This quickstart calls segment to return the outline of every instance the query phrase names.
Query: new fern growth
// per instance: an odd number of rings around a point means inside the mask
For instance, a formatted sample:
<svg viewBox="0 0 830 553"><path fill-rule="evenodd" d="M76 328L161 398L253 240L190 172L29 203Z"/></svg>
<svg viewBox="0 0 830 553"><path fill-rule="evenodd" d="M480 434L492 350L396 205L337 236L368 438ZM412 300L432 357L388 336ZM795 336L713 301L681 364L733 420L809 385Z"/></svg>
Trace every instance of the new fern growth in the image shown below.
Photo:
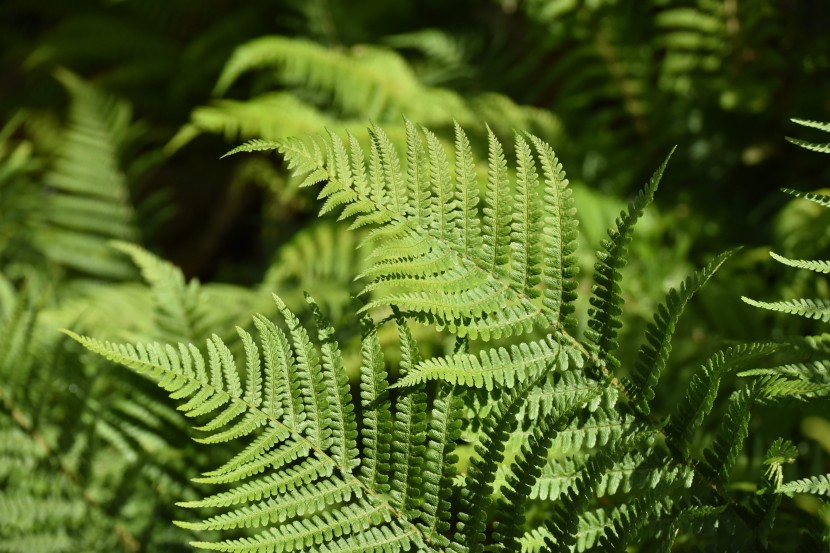
<svg viewBox="0 0 830 553"><path fill-rule="evenodd" d="M228 459L196 480L214 491L178 505L198 511L198 519L176 523L195 532L194 546L209 550L247 552L305 551L350 552L616 551L629 547L642 551L669 551L682 546L761 551L776 541L804 548L819 547L821 530L811 526L801 536L777 535L774 524L785 494L807 491L826 493L826 478L781 485L776 473L795 453L783 442L770 445L763 474L753 475L739 462L754 407L784 401L813 401L827 391L782 378L784 369L756 367L764 360L779 355L792 372L830 353L825 337L793 342L736 344L715 354L698 369L674 413L653 414L660 377L669 370L672 338L684 308L731 254L722 254L668 295L649 326L637 362L629 368L615 355L625 307L619 284L635 227L663 178L665 162L612 225L598 255L584 337L576 321L578 220L569 183L552 147L532 134L515 134L515 171L510 169L503 144L489 132L486 182L479 182L477 163L465 131L456 124L454 148L448 148L434 133L407 120L404 158L381 127L370 127L368 152L352 135L248 142L231 152L277 150L306 186L320 185L321 213L335 212L367 233L364 244L371 247L362 275L364 304L355 315L361 326L359 380L350 383L348 358L316 302L308 300L315 333L275 295L281 324L257 314L252 322L260 338L239 327L240 356L219 336L208 337L203 351L191 343L118 344L68 333L90 350L156 380L201 433L197 440L217 452L223 442L233 451ZM414 330L424 323L455 337L455 351L426 356ZM720 385L740 369L748 379L719 403ZM386 327L394 327L396 343L380 346ZM710 421L715 405L726 405L719 426ZM758 497L741 491L755 478ZM717 427L703 440L703 427Z"/></svg>

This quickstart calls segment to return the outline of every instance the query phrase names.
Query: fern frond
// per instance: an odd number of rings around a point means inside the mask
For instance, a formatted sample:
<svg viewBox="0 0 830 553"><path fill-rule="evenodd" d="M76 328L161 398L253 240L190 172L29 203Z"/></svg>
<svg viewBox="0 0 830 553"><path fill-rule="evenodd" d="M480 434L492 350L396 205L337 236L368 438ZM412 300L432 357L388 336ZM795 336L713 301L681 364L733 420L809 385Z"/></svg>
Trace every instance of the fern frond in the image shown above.
<svg viewBox="0 0 830 553"><path fill-rule="evenodd" d="M536 137L530 136L539 156L545 179L544 196L545 224L543 228L543 256L549 260L543 273L544 293L543 303L549 320L554 321L567 332L573 333L576 323L573 303L576 298L577 277L578 267L575 254L577 246L577 225L576 210L565 173L551 147Z"/></svg>
<svg viewBox="0 0 830 553"><path fill-rule="evenodd" d="M786 193L792 196L813 202L824 207L830 207L830 195L821 194L809 192L804 192L788 188L781 188L782 192Z"/></svg>
<svg viewBox="0 0 830 553"><path fill-rule="evenodd" d="M635 419L629 415L620 415L606 407L600 407L594 411L583 413L579 416L567 427L559 431L551 446L553 451L560 455L566 455L605 446L619 441L624 435L631 434Z"/></svg>
<svg viewBox="0 0 830 553"><path fill-rule="evenodd" d="M715 478L722 479L726 477L733 467L743 446L743 442L747 438L750 413L750 409L757 393L753 387L746 387L735 392L730 396L726 412L723 417L721 425L716 433L712 447L703 451L706 462L703 466L708 474Z"/></svg>
<svg viewBox="0 0 830 553"><path fill-rule="evenodd" d="M629 380L624 383L630 397L645 414L651 413L649 403L654 397L654 389L666 365L671 349L671 342L676 325L680 318L687 303L700 288L704 285L736 250L732 250L719 255L702 270L691 275L680 285L679 291L671 289L664 303L657 308L653 322L646 327L646 343L642 345Z"/></svg>
<svg viewBox="0 0 830 553"><path fill-rule="evenodd" d="M466 475L461 495L454 543L449 546L449 550L459 553L481 553L484 549L484 532L487 521L487 509L490 504L493 487L498 467L504 458L504 449L509 434L518 422L516 416L526 395L535 385L536 381L529 381L522 384L504 397L494 406L493 411L484 422L480 439L475 449L476 455L471 462Z"/></svg>
<svg viewBox="0 0 830 553"><path fill-rule="evenodd" d="M542 421L534 430L531 436L522 449L520 456L512 467L511 473L506 483L501 489L503 497L498 504L496 514L493 537L496 542L495 551L516 551L519 547L519 542L525 521L525 503L532 497L531 490L533 484L539 477L546 460L551 441L556 435L555 431Z"/></svg>
<svg viewBox="0 0 830 553"><path fill-rule="evenodd" d="M546 339L532 342L525 342L512 346L509 352L504 348L495 348L482 351L479 355L461 353L428 359L419 363L397 383L395 387L405 387L432 380L439 379L455 384L476 387L483 387L490 391L497 387L512 388L519 382L538 377L544 371L552 371L566 372L569 365L569 358L581 359L581 353L573 347L561 345L550 334Z"/></svg>
<svg viewBox="0 0 830 553"><path fill-rule="evenodd" d="M820 153L830 153L830 142L826 143L815 143L789 137L785 137L788 141L803 148ZM804 127L813 128L830 133L830 123L810 120L795 119L791 119L791 121Z"/></svg>
<svg viewBox="0 0 830 553"><path fill-rule="evenodd" d="M502 145L488 126L488 176L486 192L483 210L483 225L482 262L485 270L493 274L506 264L510 248L510 217L513 210L512 196L509 191L508 171Z"/></svg>
<svg viewBox="0 0 830 553"><path fill-rule="evenodd" d="M601 478L603 473L613 465L618 456L622 456L627 448L624 441L609 450L601 452L591 457L583 467L563 494L559 495L559 500L551 505L549 518L545 523L546 531L542 536L548 551L565 553L575 545L579 528L580 515L593 495L592 491L595 485Z"/></svg>
<svg viewBox="0 0 830 553"><path fill-rule="evenodd" d="M390 113L406 113L415 119L428 123L437 120L450 121L453 115L464 121L473 120L472 113L460 97L447 91L423 86L405 61L392 50L363 45L350 51L336 51L307 40L276 36L267 36L255 39L237 48L224 68L215 88L215 94L223 94L243 74L252 70L275 69L281 81L287 84L299 84L328 95L341 112L375 120L387 118Z"/></svg>
<svg viewBox="0 0 830 553"><path fill-rule="evenodd" d="M809 398L826 396L830 395L830 383L826 382L814 382L804 379L791 379L781 375L769 375L756 380L757 386L757 400L766 403L787 398L802 400Z"/></svg>
<svg viewBox="0 0 830 553"><path fill-rule="evenodd" d="M555 373L556 378L545 378L541 384L529 393L526 404L523 409L524 419L528 421L536 420L541 417L546 417L553 413L569 409L572 404L585 404L589 411L594 411L601 407L609 408L616 404L618 396L616 388L604 385L597 380L588 378L584 373L577 371L569 371L561 374Z"/></svg>
<svg viewBox="0 0 830 553"><path fill-rule="evenodd" d="M458 224L462 245L461 254L467 258L476 257L480 250L482 241L481 230L481 222L478 215L479 192L476 177L475 163L469 139L459 124L455 122L454 128L455 136L455 174L456 178L455 201L460 211Z"/></svg>
<svg viewBox="0 0 830 553"><path fill-rule="evenodd" d="M515 284L517 292L531 298L538 296L537 285L540 281L541 267L541 249L537 239L541 229L541 202L538 196L538 176L530 147L520 134L515 137L517 171L513 218L511 225L511 260L509 277Z"/></svg>
<svg viewBox="0 0 830 553"><path fill-rule="evenodd" d="M830 496L830 475L821 475L786 483L777 488L776 493L788 494L789 495L799 493Z"/></svg>
<svg viewBox="0 0 830 553"><path fill-rule="evenodd" d="M824 274L830 273L830 261L824 260L810 260L790 259L771 251L770 256L777 261L783 264L791 267L805 269Z"/></svg>
<svg viewBox="0 0 830 553"><path fill-rule="evenodd" d="M391 455L392 476L390 480L390 494L396 507L408 511L414 510L422 490L422 469L427 429L426 396L423 385L407 391L397 403L392 434ZM399 317L397 323L400 335L401 355L400 374L404 376L421 360L417 344L404 320Z"/></svg>
<svg viewBox="0 0 830 553"><path fill-rule="evenodd" d="M365 459L360 468L360 476L366 486L376 490L380 493L388 493L389 488L388 479L393 426L391 414L391 404L387 388L387 374L385 370L383 355L376 327L365 317L362 321L362 358L360 384L361 405L363 409L362 442Z"/></svg>
<svg viewBox="0 0 830 553"><path fill-rule="evenodd" d="M211 324L205 318L199 281L193 280L187 283L180 269L174 265L159 258L137 245L124 242L113 242L112 247L127 254L140 269L143 277L151 287L156 308L159 336L174 342L205 339L209 333L205 323Z"/></svg>
<svg viewBox="0 0 830 553"><path fill-rule="evenodd" d="M752 306L779 312L798 315L811 319L820 320L824 322L830 321L830 300L818 299L796 299L773 302L767 302L755 300L742 296L741 299L746 303Z"/></svg>
<svg viewBox="0 0 830 553"><path fill-rule="evenodd" d="M348 379L343 369L343 360L337 343L334 339L334 330L331 326L323 317L317 305L310 296L305 296L312 309L318 329L318 339L321 345L323 381L325 389L328 394L327 400L330 407L329 416L329 424L332 430L332 444L331 449L335 460L344 471L349 471L358 465L357 454L357 429Z"/></svg>
<svg viewBox="0 0 830 553"><path fill-rule="evenodd" d="M578 526L574 536L575 540L572 551L612 551L619 550L621 545L612 541L624 543L629 534L635 533L649 523L649 515L660 512L663 506L659 501L647 496L654 503L643 508L642 502L631 504L624 504L612 509L598 509L581 513L578 520ZM553 541L552 533L544 526L540 526L524 534L520 542L522 553L535 553L541 551L545 546L546 540Z"/></svg>
<svg viewBox="0 0 830 553"><path fill-rule="evenodd" d="M793 118L791 121L804 127L813 128L827 132L830 132L830 122L823 122L812 120L807 120L803 119Z"/></svg>
<svg viewBox="0 0 830 553"><path fill-rule="evenodd" d="M416 226L428 226L431 210L432 195L429 185L429 166L426 154L417 127L407 118L405 122L407 151L407 183L412 203L410 216ZM358 149L353 149L352 154L355 159L362 157ZM366 193L357 188L358 194Z"/></svg>
<svg viewBox="0 0 830 553"><path fill-rule="evenodd" d="M594 485L594 491L599 498L637 490L653 489L658 486L679 485L687 488L691 486L694 475L693 470L686 464L674 462L656 455L644 458L641 454L630 454L614 463L599 475ZM582 473L583 467L570 460L548 462L543 468L541 474L532 487L531 498L554 501L576 484Z"/></svg>
<svg viewBox="0 0 830 553"><path fill-rule="evenodd" d="M101 277L120 279L132 276L134 272L129 264L110 249L107 242L112 239L135 241L139 235L131 202L128 182L121 165L121 150L128 141L132 115L128 104L97 90L67 71L60 71L56 76L70 94L68 122L57 148L55 161L44 180L53 192L47 199L48 225L39 237L39 243L47 257L60 264Z"/></svg>
<svg viewBox="0 0 830 553"><path fill-rule="evenodd" d="M295 315L276 297L288 334L260 315L254 319L260 334L259 346L245 331L239 331L245 358L244 382L239 376L237 365L228 347L216 336L207 341L207 360L194 345L114 344L67 333L89 349L152 378L175 399L184 403L179 407L189 416L203 418L201 442L210 444L240 437L248 441L234 457L197 480L207 483L228 483L231 488L197 500L180 502L183 507L212 509L220 512L197 522L179 522L180 526L194 530L226 530L249 527L257 531L243 538L194 543L197 547L222 551L292 550L315 544L328 551L379 551L432 550L424 541L424 533L408 516L423 507L422 516L439 532L446 520L439 507L451 479L452 449L458 436L458 423L435 414L431 430L445 430L444 436L429 433L433 449L428 455L423 444L427 432L426 399L422 394L398 398L394 428L391 422L376 331L366 329L362 393L364 415L369 420L362 432L364 449L359 460L356 441L358 435L345 371L331 326L325 322L313 301L309 300L317 322L319 346L315 346ZM403 372L418 360L415 343L405 326L401 330Z"/></svg>
<svg viewBox="0 0 830 553"><path fill-rule="evenodd" d="M544 203L539 199L536 155L522 135L516 135L518 175L515 199L510 196L502 146L491 132L489 137L490 161L489 182L482 209L479 215L475 164L468 139L460 126L456 127L455 176L451 172L445 149L438 137L424 127L420 132L407 122L407 169L402 172L396 152L376 127L371 128L367 190L343 177L346 153L333 135L325 143L334 156L326 156L319 143L288 138L281 149L290 165L306 184L328 180L320 196L328 199L323 210L343 206L343 217L354 217L353 227L375 226L368 239L376 246L371 256L373 265L360 276L371 281L363 292L372 291L376 298L365 309L392 304L459 334L486 339L497 338L555 324L572 329L571 305L574 295L576 219L567 183L552 150L542 140L531 136L548 183ZM362 165L363 154L353 147L350 152L353 168ZM544 291L544 308L534 299ZM541 233L546 237L541 244L533 237ZM426 151L422 145L421 132L426 139Z"/></svg>
<svg viewBox="0 0 830 553"><path fill-rule="evenodd" d="M673 439L673 444L682 452L687 453L695 433L711 410L722 379L727 373L738 371L748 363L771 354L783 348L783 344L771 343L752 343L732 347L714 354L701 368L700 372L694 375L688 386L685 396L672 416L666 428L668 433Z"/></svg>
<svg viewBox="0 0 830 553"><path fill-rule="evenodd" d="M461 432L463 402L453 386L444 390L440 390L434 402L428 427L424 462L422 471L423 501L418 509L426 542L442 548L450 544L445 535L450 528L450 523L452 483L456 473L457 455L453 453Z"/></svg>
<svg viewBox="0 0 830 553"><path fill-rule="evenodd" d="M739 372L738 376L744 377L757 376L783 376L801 380L814 381L818 381L827 380L830 369L830 361L826 360L817 360L809 363L798 363L766 368L761 368L751 369Z"/></svg>
<svg viewBox="0 0 830 553"><path fill-rule="evenodd" d="M280 149L282 145L281 142L259 139L251 139L223 154L222 158L245 152L249 153L253 152L270 151L275 151Z"/></svg>
<svg viewBox="0 0 830 553"><path fill-rule="evenodd" d="M617 346L616 338L618 329L621 325L619 318L622 312L622 299L619 283L621 279L620 271L627 261L627 246L633 236L634 226L652 200L670 158L674 150L669 155L655 172L647 184L630 204L627 210L620 213L614 226L608 230L608 238L602 241L602 250L597 253L599 260L595 266L594 285L586 337L592 352L613 370L618 367L619 361L613 356Z"/></svg>

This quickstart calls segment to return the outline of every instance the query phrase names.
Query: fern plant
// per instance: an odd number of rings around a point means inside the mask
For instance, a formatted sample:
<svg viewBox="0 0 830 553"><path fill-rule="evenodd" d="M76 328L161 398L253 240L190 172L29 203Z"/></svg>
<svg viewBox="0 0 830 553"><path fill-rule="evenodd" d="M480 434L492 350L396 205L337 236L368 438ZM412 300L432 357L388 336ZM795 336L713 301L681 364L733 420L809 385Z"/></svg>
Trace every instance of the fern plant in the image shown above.
<svg viewBox="0 0 830 553"><path fill-rule="evenodd" d="M792 515L782 510L783 492L822 491L823 482L781 488L778 474L796 455L788 443L770 444L764 473L754 474L743 457L752 409L763 404L819 400L829 393L821 384L792 383L775 368L739 384L724 401L718 392L738 369L755 369L763 359L797 361L827 355L826 336L803 341L736 344L717 352L694 375L680 404L670 413L653 413L656 390L667 370L675 326L685 306L731 254L724 252L670 293L648 328L636 365L625 367L615 355L624 306L619 280L635 226L660 184L665 162L612 225L598 255L587 323L581 331L574 304L578 285L575 254L578 232L570 185L550 145L530 134L515 135L516 179L510 179L503 144L490 132L487 177L483 195L469 139L458 124L450 153L433 132L407 121L405 163L382 128L370 127L368 155L352 135L248 142L231 152L278 150L306 187L321 184L322 213L337 211L356 228L368 228L369 262L362 274L367 302L356 314L362 329L359 381L352 389L337 335L313 300L308 300L317 336L275 295L283 325L257 314L252 321L260 340L240 327L238 343L244 355L233 355L232 343L212 335L203 351L191 343L116 343L68 333L90 350L152 378L175 400L201 433L198 440L218 452L226 441L234 453L196 480L214 491L179 505L199 511L199 519L176 523L196 532L195 546L218 551L609 551L631 546L647 552L688 546L753 550L820 547L821 521L804 522L802 535L776 530L775 521ZM425 358L412 331L425 323L455 338L454 350ZM381 350L379 334L388 324L397 327L397 346ZM384 362L394 351L401 360L395 365ZM724 411L711 432L713 414Z"/></svg>

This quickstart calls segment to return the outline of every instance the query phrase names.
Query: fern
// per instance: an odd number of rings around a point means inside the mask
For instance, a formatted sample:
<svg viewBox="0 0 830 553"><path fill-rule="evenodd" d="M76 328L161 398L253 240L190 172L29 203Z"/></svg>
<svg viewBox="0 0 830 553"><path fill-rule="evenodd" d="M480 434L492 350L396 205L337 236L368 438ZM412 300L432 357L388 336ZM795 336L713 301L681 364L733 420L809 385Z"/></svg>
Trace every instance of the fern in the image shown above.
<svg viewBox="0 0 830 553"><path fill-rule="evenodd" d="M654 398L654 387L666 365L671 349L671 339L678 320L686 304L691 298L709 279L718 268L731 256L733 252L726 252L713 260L704 270L689 277L682 284L679 291L671 290L665 303L659 307L652 323L646 330L647 344L641 348L631 379L626 385L630 397L635 400L642 398L639 407L646 413L651 412L648 402Z"/></svg>
<svg viewBox="0 0 830 553"><path fill-rule="evenodd" d="M813 477L786 483L777 488L776 492L785 494L802 493L807 493L821 495L830 495L830 478L826 475Z"/></svg>
<svg viewBox="0 0 830 553"><path fill-rule="evenodd" d="M360 45L347 49L333 49L306 39L281 36L264 36L238 46L224 67L214 89L214 95L222 96L246 73L254 72L267 75L278 86L299 88L299 92L271 91L244 101L218 99L193 111L190 120L167 145L167 151L173 153L202 133L223 134L228 140L245 139L275 140L288 136L309 134L322 127L337 125L357 133L367 118L383 124L403 142L403 135L388 124L402 113L424 124L450 126L454 120L468 126L478 125L481 113L499 113L500 131L505 132L511 127L535 127L548 136L557 132L558 124L549 114L515 104L503 95L483 94L469 99L448 89L429 86L420 79L407 61L393 50L381 46ZM315 103L309 97L320 98Z"/></svg>
<svg viewBox="0 0 830 553"><path fill-rule="evenodd" d="M691 380L680 403L667 421L652 416L654 392L669 367L672 337L686 305L732 253L726 252L671 291L649 326L637 362L624 380L616 343L622 319L621 273L636 224L654 195L666 163L613 224L599 254L585 337L579 337L576 321L576 212L566 177L550 146L534 135L515 135L516 179L512 183L501 141L489 133L487 184L480 184L471 142L458 124L451 150L433 132L405 120L406 152L402 159L388 133L377 124L369 128L368 153L352 135L250 142L231 152L279 150L304 186L319 186L322 213L340 212L370 247L363 272L359 384L349 386L346 352L335 338L349 335L335 332L314 300L307 299L318 332L312 334L282 299L274 297L284 327L259 314L253 318L260 340L239 327L237 344L214 335L206 339L206 353L191 344L118 344L68 333L92 351L154 379L195 423L201 442L214 451L227 450L229 459L196 480L220 490L178 505L199 511L200 519L177 524L196 533L195 547L224 551L515 551L618 550L634 543L669 550L679 539L703 545L727 538L699 532L700 527L729 527L734 543L758 545L770 539L783 493L766 473L761 498L747 497L731 488L755 406L793 400L808 401L827 394L822 361L807 358L827 349L821 336L801 342L767 342L733 345L714 354ZM729 396L720 428L704 443L697 436L711 421L723 383L737 372L748 381ZM457 344L450 354L418 342L416 331L423 322L454 335ZM147 270L165 272L158 282L176 283L174 297L188 290L180 274L160 266L135 247L121 245ZM783 355L785 370L757 368L760 359Z"/></svg>
<svg viewBox="0 0 830 553"><path fill-rule="evenodd" d="M794 144L812 151L823 153L830 153L830 143L816 143L788 137L787 140ZM805 127L817 129L826 132L830 132L830 123L816 121L797 119L791 120L795 123Z"/></svg>
<svg viewBox="0 0 830 553"><path fill-rule="evenodd" d="M119 148L123 148L130 137L131 111L129 105L98 91L65 70L56 74L71 96L68 126L58 148L54 165L44 178L46 185L55 192L49 196L47 205L48 225L43 230L39 242L47 258L69 267L108 278L124 278L132 275L131 267L112 253L106 242L111 239L135 241L138 236L127 180L119 163Z"/></svg>
<svg viewBox="0 0 830 553"><path fill-rule="evenodd" d="M245 349L245 383L237 375L234 360L224 343L215 337L207 341L208 360L192 345L181 344L176 348L156 344L123 346L70 334L92 350L156 378L172 397L184 402L181 408L190 417L210 416L207 423L199 426L207 434L198 441L210 444L248 436L250 442L221 467L205 474L200 480L206 483L230 483L231 490L182 504L186 507L222 509L201 522L179 523L196 531L252 527L259 531L249 538L229 539L217 543L195 542L197 546L217 550L252 551L264 548L294 549L309 546L331 532L342 537L327 546L330 551L380 547L398 551L415 544L424 548L424 533L407 518L418 517L421 486L438 484L432 479L447 482L450 478L413 462L426 454L423 445L426 418L416 413L426 404L416 395L398 398L395 423L383 412L383 387L377 376L376 348L371 345L371 333L365 353L367 377L362 384L367 416L376 422L364 430L365 466L377 476L363 469L358 472L355 417L336 342L331 341L331 328L318 316L320 348L313 346L306 331L276 297L286 323L288 335L261 316L254 321L261 334L259 347L247 332L239 330ZM386 464L379 441L382 436L394 435L391 466ZM413 344L405 333L400 339L414 360ZM389 476L393 476L390 501L383 495ZM430 433L437 446L446 447L443 437ZM413 472L407 477L400 476L403 469Z"/></svg>
<svg viewBox="0 0 830 553"><path fill-rule="evenodd" d="M653 198L668 162L668 158L654 174L646 186L629 206L627 211L622 213L616 222L616 226L608 231L609 239L602 243L603 250L598 254L599 261L595 267L594 292L591 302L589 329L587 336L592 353L604 359L612 369L619 367L619 362L613 355L617 345L616 340L617 330L621 325L619 318L622 312L622 299L619 287L621 276L619 270L627 260L627 246L631 239L635 224Z"/></svg>
<svg viewBox="0 0 830 553"><path fill-rule="evenodd" d="M330 178L321 195L327 199L324 210L344 206L346 216L355 218L354 226L379 225L374 235L383 237L383 246L373 250L371 267L362 274L371 279L374 293L383 297L383 302L396 304L463 335L487 338L527 332L535 326L557 325L571 328L575 262L572 256L576 223L564 176L551 150L544 148L538 153L546 168L549 192L541 202L533 199L538 176L530 146L518 137L520 170L515 198L506 198L500 164L502 146L492 133L489 139L492 187L485 196L483 210L485 217L481 222L473 200L465 199L462 179L457 196L468 202L462 209L455 201L456 194L451 191L452 175L438 138L426 131L427 150L411 128L408 134L409 159L427 159L429 179L425 173L411 173L410 189L429 190L433 200L421 203L416 217L404 207L402 178L397 154L377 128L370 155L369 181L385 183L371 195L359 192L346 169L345 157L325 160L319 145L294 139L272 144L283 152L289 165L304 177L305 185ZM458 130L456 140L456 174L470 175L469 149L464 133ZM542 224L543 210L560 215L542 227L543 245L535 253L523 247L536 248L529 238ZM547 297L547 310L533 301L544 288L552 292L565 288L561 298ZM510 235L504 221L505 201L514 206ZM485 243L483 259L471 253L470 244ZM335 151L346 151L340 138L333 134L330 147ZM538 257L543 249L553 256L544 269ZM499 250L512 240L512 255ZM247 145L233 150L237 152L249 149ZM381 300L374 300L367 308L378 305Z"/></svg>

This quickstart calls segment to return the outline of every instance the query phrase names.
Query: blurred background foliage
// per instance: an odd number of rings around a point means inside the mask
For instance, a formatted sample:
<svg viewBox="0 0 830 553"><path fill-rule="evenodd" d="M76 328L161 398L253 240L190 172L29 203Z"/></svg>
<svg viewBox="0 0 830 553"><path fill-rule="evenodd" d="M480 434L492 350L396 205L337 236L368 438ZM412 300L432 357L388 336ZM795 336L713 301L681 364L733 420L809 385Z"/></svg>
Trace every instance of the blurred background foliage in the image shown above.
<svg viewBox="0 0 830 553"><path fill-rule="evenodd" d="M360 333L350 315L363 255L359 238L331 219L317 219L315 193L300 189L274 155L219 157L242 140L348 130L365 142L368 121L379 123L397 144L403 145L404 116L435 131L450 143L454 120L466 127L479 160L485 158L487 125L508 145L513 129L533 132L553 145L573 184L582 229L581 260L585 286L593 269L593 253L611 221L674 145L678 145L656 202L638 228L625 278L626 313L620 358L631 359L640 345L624 336L639 336L665 293L715 254L739 245L744 246L686 312L676 339L673 370L656 396L671 405L695 366L725 340L766 339L822 331L821 323L755 310L738 298L828 297L828 279L770 264L768 248L790 258L829 258L829 211L778 192L783 186L809 192L830 186L830 163L785 141L794 131L807 140L817 136L788 122L791 117L830 121L830 4L825 0L425 0L411 1L284 0L233 2L226 0L4 0L0 5L0 303L5 326L0 346L27 350L33 366L61 367L53 358L70 355L56 334L16 343L21 328L69 326L99 337L200 339L270 307L270 292L279 292L291 306L301 305L303 289L313 292L349 343ZM113 380L101 375L101 362L81 356L82 366L51 381L46 373L36 379L44 386L72 386L78 398L98 398L95 409L108 415L78 421L91 434L68 450L77 457L99 436L122 453L152 446L124 430L123 420L171 424L154 397L147 395L148 416L119 413ZM796 443L820 437L827 413L772 414L758 419L770 427L753 435L762 450L768 436L789 435ZM32 420L63 420L63 408L31 400ZM66 486L82 485L91 469L74 468L74 457L65 460ZM177 458L145 470L194 473L202 461L186 466ZM118 534L124 546L151 529L131 527ZM165 499L188 491L158 488ZM159 532L158 543L180 539ZM100 454L89 463L113 462ZM119 494L135 483L120 481Z"/></svg>

